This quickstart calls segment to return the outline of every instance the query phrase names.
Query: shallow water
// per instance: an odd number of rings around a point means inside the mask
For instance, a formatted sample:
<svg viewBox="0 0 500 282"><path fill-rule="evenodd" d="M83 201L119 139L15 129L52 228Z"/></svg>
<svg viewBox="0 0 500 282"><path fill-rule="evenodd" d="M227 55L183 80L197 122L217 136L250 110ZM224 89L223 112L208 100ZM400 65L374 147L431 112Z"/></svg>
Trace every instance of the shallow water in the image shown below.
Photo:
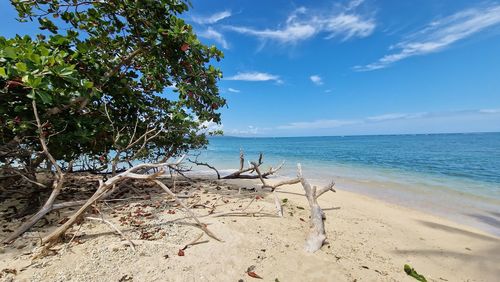
<svg viewBox="0 0 500 282"><path fill-rule="evenodd" d="M500 133L476 133L470 134L391 135L377 136L312 137L270 138L245 138L223 137L211 138L208 148L199 156L200 160L208 161L222 169L236 169L239 164L239 152L241 147L245 152L247 160L256 160L260 152L264 152L264 168L268 165L278 165L283 159L286 163L279 176L294 176L296 169L296 163L301 162L305 175L314 183L325 184L334 178L340 188L373 196L391 202L437 214L500 235Z"/></svg>

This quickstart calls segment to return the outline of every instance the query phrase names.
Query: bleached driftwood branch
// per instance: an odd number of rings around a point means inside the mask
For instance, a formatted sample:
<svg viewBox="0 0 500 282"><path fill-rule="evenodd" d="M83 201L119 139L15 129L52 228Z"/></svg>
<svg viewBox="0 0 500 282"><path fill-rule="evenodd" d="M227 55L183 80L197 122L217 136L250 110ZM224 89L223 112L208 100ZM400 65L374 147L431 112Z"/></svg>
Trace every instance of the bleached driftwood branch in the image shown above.
<svg viewBox="0 0 500 282"><path fill-rule="evenodd" d="M300 182L300 179L298 178L283 181L273 185L268 184L265 180L262 173L260 171L258 164L254 162L250 163L253 167L259 178L262 183L262 188L270 188L273 194L274 199L277 212L277 213L281 218L283 215L283 209L281 203L281 202L275 191L278 187L285 185L290 185L295 184ZM280 169L284 162L279 166Z"/></svg>
<svg viewBox="0 0 500 282"><path fill-rule="evenodd" d="M135 244L127 237L114 225L109 221L103 218L87 217L86 218L86 219L98 221L100 221L106 224L112 229L118 233L122 238L130 243L131 248L135 251Z"/></svg>
<svg viewBox="0 0 500 282"><path fill-rule="evenodd" d="M128 178L148 180L154 181L156 183L178 202L196 221L200 228L206 232L210 236L218 240L219 240L214 234L207 229L205 225L201 223L187 207L162 183L155 179L164 173L163 169L161 169L156 173L148 175L135 173L138 171L145 168L159 168L168 167L174 169L178 167L180 163L184 160L185 156L182 156L177 162L173 163L145 164L140 164L110 178L105 182L100 182L99 187L95 193L81 206L79 210L72 215L66 222L51 233L42 239L42 244L53 243L57 241L83 214L88 208L96 202L103 199L108 195L119 186L117 183Z"/></svg>
<svg viewBox="0 0 500 282"><path fill-rule="evenodd" d="M242 149L240 152L240 165L239 170L232 173L226 176L222 177L222 179L249 179L266 178L271 175L272 175L282 168L284 161L276 168L270 167L270 169L260 175L252 175L251 173L255 172L255 165L252 165L255 163L258 168L263 164L263 155L261 152L259 155L258 162L249 162L247 168L244 167L245 160L244 157L244 153Z"/></svg>
<svg viewBox="0 0 500 282"><path fill-rule="evenodd" d="M309 233L306 240L305 247L306 252L314 252L320 249L326 240L326 236L324 224L325 216L323 211L319 205L317 201L318 197L328 191L332 191L335 192L334 188L335 182L332 182L328 185L319 189L315 186L311 186L307 180L303 176L301 166L299 162L298 167L298 177L302 185L311 210L310 227Z"/></svg>

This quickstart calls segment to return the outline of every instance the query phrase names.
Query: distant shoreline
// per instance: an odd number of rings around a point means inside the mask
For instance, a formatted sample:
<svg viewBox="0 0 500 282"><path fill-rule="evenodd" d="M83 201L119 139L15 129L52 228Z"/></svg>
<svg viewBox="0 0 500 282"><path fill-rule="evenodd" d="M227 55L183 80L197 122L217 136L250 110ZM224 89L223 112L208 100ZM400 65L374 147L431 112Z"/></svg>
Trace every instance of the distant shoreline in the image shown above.
<svg viewBox="0 0 500 282"><path fill-rule="evenodd" d="M391 133L383 134L364 134L334 135L318 135L296 136L263 136L255 135L239 136L231 135L213 136L209 136L208 139L221 138L251 138L249 139L256 138L305 138L314 137L318 138L325 137L359 137L390 136L410 136L433 135L449 135L486 134L496 134L500 133L500 131L484 132L479 131L477 132L444 132L422 133L401 133L389 134Z"/></svg>

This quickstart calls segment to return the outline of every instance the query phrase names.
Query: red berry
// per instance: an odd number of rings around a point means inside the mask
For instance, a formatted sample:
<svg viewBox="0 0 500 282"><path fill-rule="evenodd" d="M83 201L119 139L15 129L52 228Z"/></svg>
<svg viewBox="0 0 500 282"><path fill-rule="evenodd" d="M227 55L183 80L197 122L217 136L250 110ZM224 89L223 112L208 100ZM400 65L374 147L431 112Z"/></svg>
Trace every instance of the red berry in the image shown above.
<svg viewBox="0 0 500 282"><path fill-rule="evenodd" d="M185 43L181 46L181 50L184 52L186 52L189 48L190 47L189 44Z"/></svg>

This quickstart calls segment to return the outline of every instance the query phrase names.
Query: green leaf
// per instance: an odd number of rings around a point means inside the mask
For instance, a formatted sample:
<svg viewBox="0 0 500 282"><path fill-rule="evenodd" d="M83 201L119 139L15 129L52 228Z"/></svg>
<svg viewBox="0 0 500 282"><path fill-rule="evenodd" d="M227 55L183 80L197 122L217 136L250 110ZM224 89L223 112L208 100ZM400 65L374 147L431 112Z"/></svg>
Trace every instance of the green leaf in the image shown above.
<svg viewBox="0 0 500 282"><path fill-rule="evenodd" d="M404 265L404 270L406 274L412 277L421 282L427 282L426 278L422 275L416 272L412 267L407 264Z"/></svg>
<svg viewBox="0 0 500 282"><path fill-rule="evenodd" d="M41 84L42 80L42 78L41 77L37 77L29 76L27 81L27 85L32 88L36 88Z"/></svg>
<svg viewBox="0 0 500 282"><path fill-rule="evenodd" d="M0 68L0 77L5 78L7 78L7 76L5 68L1 67Z"/></svg>
<svg viewBox="0 0 500 282"><path fill-rule="evenodd" d="M15 49L11 47L6 47L3 51L5 57L8 58L14 59L18 57L17 56Z"/></svg>
<svg viewBox="0 0 500 282"><path fill-rule="evenodd" d="M41 59L39 55L35 54L31 54L30 56L30 60L35 63L38 64L42 63L41 62Z"/></svg>
<svg viewBox="0 0 500 282"><path fill-rule="evenodd" d="M83 84L84 87L88 89L92 88L94 84L92 83L94 82L89 81L85 81Z"/></svg>
<svg viewBox="0 0 500 282"><path fill-rule="evenodd" d="M48 94L42 91L40 91L36 92L41 99L43 103L48 104L50 104L52 101L52 97Z"/></svg>
<svg viewBox="0 0 500 282"><path fill-rule="evenodd" d="M15 64L17 70L18 70L22 72L27 72L27 68L26 64L22 62L19 62Z"/></svg>

